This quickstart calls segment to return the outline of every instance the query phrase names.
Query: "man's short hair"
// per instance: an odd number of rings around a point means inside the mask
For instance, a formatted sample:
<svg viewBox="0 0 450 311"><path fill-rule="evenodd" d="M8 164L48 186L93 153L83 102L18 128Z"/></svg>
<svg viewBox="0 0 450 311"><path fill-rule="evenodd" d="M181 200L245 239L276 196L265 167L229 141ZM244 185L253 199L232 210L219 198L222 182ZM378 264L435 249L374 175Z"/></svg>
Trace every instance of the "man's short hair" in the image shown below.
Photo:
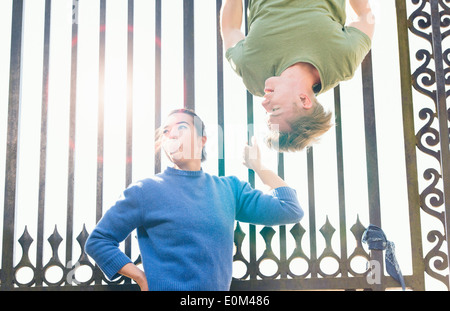
<svg viewBox="0 0 450 311"><path fill-rule="evenodd" d="M300 151L310 146L318 141L320 136L329 130L334 125L331 123L332 113L325 110L321 104L315 100L315 103L312 108L312 112L308 115L299 117L294 121L290 123L292 131L288 132L281 132L273 130L266 137L266 143L269 147L277 150L281 152L288 151Z"/></svg>

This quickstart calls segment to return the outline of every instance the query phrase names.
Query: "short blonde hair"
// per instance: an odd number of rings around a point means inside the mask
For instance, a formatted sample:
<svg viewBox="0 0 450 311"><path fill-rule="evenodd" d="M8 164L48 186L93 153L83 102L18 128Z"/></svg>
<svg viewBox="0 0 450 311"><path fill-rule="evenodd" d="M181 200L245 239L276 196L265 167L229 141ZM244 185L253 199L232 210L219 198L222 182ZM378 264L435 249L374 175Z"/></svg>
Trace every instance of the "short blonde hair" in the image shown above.
<svg viewBox="0 0 450 311"><path fill-rule="evenodd" d="M269 147L277 150L281 152L288 151L300 151L310 146L318 141L320 136L329 130L334 125L331 123L332 113L325 110L321 104L316 99L312 108L312 112L308 115L300 117L290 123L292 130L291 132L287 132L271 131L266 137L266 143Z"/></svg>

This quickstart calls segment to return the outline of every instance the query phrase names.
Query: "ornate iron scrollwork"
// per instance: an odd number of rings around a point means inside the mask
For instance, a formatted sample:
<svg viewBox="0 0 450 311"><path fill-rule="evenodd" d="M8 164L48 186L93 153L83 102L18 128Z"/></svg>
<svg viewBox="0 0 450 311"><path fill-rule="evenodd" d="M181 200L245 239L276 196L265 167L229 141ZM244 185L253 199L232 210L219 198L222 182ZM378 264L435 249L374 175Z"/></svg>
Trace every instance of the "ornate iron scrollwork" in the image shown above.
<svg viewBox="0 0 450 311"><path fill-rule="evenodd" d="M448 275L443 274L448 267L448 255L441 250L445 240L445 214L441 210L444 203L443 191L439 182L442 178L438 170L441 165L439 145L440 141L439 131L436 127L438 116L436 74L434 67L435 58L432 37L432 17L430 13L430 1L438 1L440 8L439 15L440 27L442 41L450 35L450 29L443 31L450 26L450 7L446 4L448 0L416 0L412 0L413 5L418 5L409 17L409 30L414 34L424 39L427 43L427 47L416 51L416 59L421 62L412 75L412 85L416 91L424 95L433 101L434 107L419 107L419 118L426 121L417 132L417 148L437 161L437 168L432 167L424 169L423 177L429 183L420 194L421 208L424 212L436 218L442 223L442 228L428 232L427 240L434 245L425 257L425 271L432 277L442 282L448 287ZM450 62L449 57L450 49L443 51L445 85L450 86ZM450 96L450 90L446 90L446 97ZM431 267L434 262L434 269ZM448 113L450 117L450 107Z"/></svg>

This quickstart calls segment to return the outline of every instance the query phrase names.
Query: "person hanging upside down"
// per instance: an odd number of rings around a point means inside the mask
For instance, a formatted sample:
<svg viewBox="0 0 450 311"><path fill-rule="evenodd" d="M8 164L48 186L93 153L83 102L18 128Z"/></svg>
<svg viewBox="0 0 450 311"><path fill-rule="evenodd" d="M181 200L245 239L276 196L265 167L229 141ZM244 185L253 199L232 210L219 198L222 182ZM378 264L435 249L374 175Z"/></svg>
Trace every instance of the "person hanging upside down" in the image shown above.
<svg viewBox="0 0 450 311"><path fill-rule="evenodd" d="M324 109L317 100L317 96L335 87L339 82L350 79L369 51L374 30L374 18L368 0L349 0L350 5L357 15L357 19L346 26L346 0L249 0L248 9L248 32L246 36L241 31L243 8L242 0L224 0L221 10L221 32L227 58L233 69L242 79L249 92L257 96L264 97L262 104L267 113L269 126L271 133L266 139L269 146L282 151L299 151L317 141L319 137L332 127L332 114Z"/></svg>

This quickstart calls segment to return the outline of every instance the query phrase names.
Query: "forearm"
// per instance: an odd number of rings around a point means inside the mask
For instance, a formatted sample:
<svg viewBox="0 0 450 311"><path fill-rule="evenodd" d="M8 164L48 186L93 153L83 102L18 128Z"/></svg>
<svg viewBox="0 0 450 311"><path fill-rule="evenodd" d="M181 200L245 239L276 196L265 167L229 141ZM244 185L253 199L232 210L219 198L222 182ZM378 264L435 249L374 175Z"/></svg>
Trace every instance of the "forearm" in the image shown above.
<svg viewBox="0 0 450 311"><path fill-rule="evenodd" d="M266 168L262 165L261 166L261 167L253 171L255 171L255 172L264 184L270 188L270 190L275 189L281 187L288 187L287 183L273 171Z"/></svg>
<svg viewBox="0 0 450 311"><path fill-rule="evenodd" d="M363 17L373 13L372 12L372 11L368 0L349 0L349 3L353 10L354 10L358 17Z"/></svg>
<svg viewBox="0 0 450 311"><path fill-rule="evenodd" d="M243 10L242 0L226 0L222 6L221 11L221 23L222 29L240 29L242 24L242 20Z"/></svg>
<svg viewBox="0 0 450 311"><path fill-rule="evenodd" d="M225 51L232 47L241 40L245 37L241 30L243 11L242 0L226 0L223 5L221 11L221 33L224 43Z"/></svg>
<svg viewBox="0 0 450 311"><path fill-rule="evenodd" d="M355 12L357 16L356 20L350 23L348 26L354 27L360 30L366 34L371 38L373 37L375 26L375 17L372 11L368 0L348 0L351 6Z"/></svg>

